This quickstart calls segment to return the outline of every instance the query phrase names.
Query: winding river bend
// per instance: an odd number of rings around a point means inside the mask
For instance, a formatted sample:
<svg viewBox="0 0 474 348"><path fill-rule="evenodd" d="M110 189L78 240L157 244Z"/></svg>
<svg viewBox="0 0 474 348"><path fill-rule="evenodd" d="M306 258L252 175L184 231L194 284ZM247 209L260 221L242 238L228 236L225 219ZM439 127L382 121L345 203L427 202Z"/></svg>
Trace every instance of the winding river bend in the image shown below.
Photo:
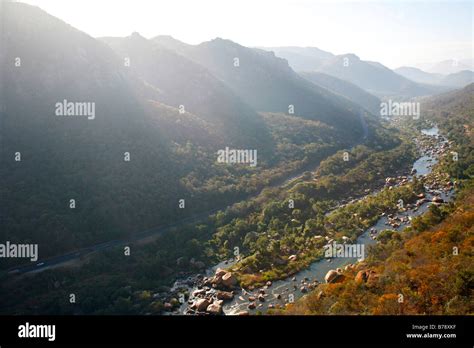
<svg viewBox="0 0 474 348"><path fill-rule="evenodd" d="M314 262L307 268L288 278L272 282L271 286L265 286L265 301L256 303L256 309L248 309L249 302L248 296L258 297L259 289L251 291L240 289L234 290L234 298L223 305L223 313L229 315L244 311L254 314L258 311L265 312L268 308L283 307L286 303L296 300L305 294L299 289L302 282L323 282L326 274L330 269L343 268L347 265L359 261L355 258L340 258L322 259ZM388 216L383 216L371 227L366 230L357 238L356 243L364 245L365 250L377 242L371 236L371 230L379 232L388 228L400 231L409 225L409 219L425 212L429 207L432 197L436 196L440 197L446 202L452 198L453 190L437 190L426 186L426 201L415 209L411 209L397 214L401 221L399 227L389 227ZM437 163L441 148L446 145L447 140L440 135L437 127L422 130L423 134L437 140L431 148L420 149L423 155L414 162L412 172L417 176L423 176L430 173L433 165ZM188 286L193 281L189 279L175 281L173 289L186 287L191 295L198 288L194 285ZM225 261L207 269L204 276L213 276L217 268L229 268L234 262ZM185 302L177 311L170 314L185 314L188 306ZM413 176L408 176L411 181Z"/></svg>

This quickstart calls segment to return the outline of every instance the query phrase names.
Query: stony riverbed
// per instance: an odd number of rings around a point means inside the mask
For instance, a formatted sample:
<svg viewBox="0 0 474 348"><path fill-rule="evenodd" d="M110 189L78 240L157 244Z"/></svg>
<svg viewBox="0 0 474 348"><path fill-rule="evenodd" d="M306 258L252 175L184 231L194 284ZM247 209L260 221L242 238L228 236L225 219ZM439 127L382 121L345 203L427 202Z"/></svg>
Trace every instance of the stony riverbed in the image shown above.
<svg viewBox="0 0 474 348"><path fill-rule="evenodd" d="M181 296L181 305L172 311L170 305L165 304L170 310L170 314L230 314L248 315L260 311L264 313L267 309L284 307L287 303L295 301L309 291L313 290L319 283L333 280L345 268L350 267L359 260L354 258L331 258L319 260L313 263L309 267L286 279L266 283L264 287L245 289L238 287L236 279L231 272L225 270L232 266L237 260L225 261L208 269L204 273L176 281L171 291L175 293L188 293L188 297ZM418 200L415 204L408 204L399 210L397 214L389 214L381 213L380 217L376 224L366 230L357 238L356 243L366 246L376 243L377 233L388 228L399 231L408 226L412 217L419 215L426 211L430 204L442 204L450 200L452 196L454 183L450 182L448 177L436 175L432 179L426 182L425 193L419 195ZM425 176L431 172L433 165L437 163L439 156L449 151L449 143L444 137L440 136L437 128L422 130L422 136L416 140L421 156L414 164L410 175L386 178L386 187L394 187L406 184L415 176Z"/></svg>

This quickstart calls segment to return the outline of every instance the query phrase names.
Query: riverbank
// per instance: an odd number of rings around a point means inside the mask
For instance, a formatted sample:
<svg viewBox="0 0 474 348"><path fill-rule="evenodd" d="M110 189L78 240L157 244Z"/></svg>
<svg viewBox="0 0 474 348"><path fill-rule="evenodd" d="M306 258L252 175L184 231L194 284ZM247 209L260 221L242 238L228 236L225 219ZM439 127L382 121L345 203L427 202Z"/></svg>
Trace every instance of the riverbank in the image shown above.
<svg viewBox="0 0 474 348"><path fill-rule="evenodd" d="M329 271L343 268L356 262L356 258L337 259L332 259L316 261L293 276L285 279L273 281L267 281L264 286L256 288L249 287L245 289L241 288L234 289L232 293L226 290L225 300L217 298L219 293L216 285L209 281L218 268L226 268L232 272L235 268L235 263L224 262L207 270L206 274L195 279L194 286L186 288L191 297L180 308L179 313L191 314L206 313L196 307L196 302L203 303L203 298L209 302L218 301L214 307L220 307L224 314L240 314L263 312L269 309L282 307L296 300L322 282ZM377 232L387 228L400 230L407 226L411 218L425 212L434 197L445 201L449 200L452 187L446 187L447 192L441 192L438 186L428 185L426 188L427 192L414 203L402 208L397 214L382 214L373 226L364 230L353 242L368 246L375 243ZM434 128L423 132L418 145L422 155L413 165L413 176L402 176L387 179L386 190L391 191L403 186L412 181L414 176L421 177L426 177L431 171L432 166L436 163L438 156L447 150L446 140L438 135L438 130ZM174 289L184 290L182 283L179 281L175 283ZM378 195L374 193L356 201L359 202L371 196ZM326 237L326 241L329 245L332 241ZM190 283L188 278L186 284ZM222 298L222 293L218 296Z"/></svg>

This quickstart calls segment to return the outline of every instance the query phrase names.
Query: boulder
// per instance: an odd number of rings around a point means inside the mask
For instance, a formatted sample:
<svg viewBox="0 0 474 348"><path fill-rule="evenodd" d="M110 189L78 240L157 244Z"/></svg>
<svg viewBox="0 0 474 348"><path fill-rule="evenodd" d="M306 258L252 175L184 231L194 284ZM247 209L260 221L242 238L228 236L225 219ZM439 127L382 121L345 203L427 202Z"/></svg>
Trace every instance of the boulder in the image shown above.
<svg viewBox="0 0 474 348"><path fill-rule="evenodd" d="M256 304L254 302L250 302L252 303L249 303L247 307L249 308L247 309L255 309L256 308Z"/></svg>
<svg viewBox="0 0 474 348"><path fill-rule="evenodd" d="M325 276L325 279L326 283L330 283L332 280L338 276L338 274L336 270L330 270L330 272L329 270Z"/></svg>
<svg viewBox="0 0 474 348"><path fill-rule="evenodd" d="M195 302L195 306L196 310L201 311L205 311L210 304L211 304L209 300L207 299L200 299Z"/></svg>
<svg viewBox="0 0 474 348"><path fill-rule="evenodd" d="M363 272L362 270L358 272L355 278L356 283L365 283L367 281L368 277L368 272L364 270Z"/></svg>
<svg viewBox="0 0 474 348"><path fill-rule="evenodd" d="M345 277L340 273L335 270L332 270L328 271L325 277L326 284L327 283L335 283L343 281Z"/></svg>
<svg viewBox="0 0 474 348"><path fill-rule="evenodd" d="M206 311L211 314L218 315L222 313L222 305L219 304L214 302L207 307Z"/></svg>
<svg viewBox="0 0 474 348"><path fill-rule="evenodd" d="M346 271L348 271L352 269L352 264L349 264L345 266L344 269Z"/></svg>
<svg viewBox="0 0 474 348"><path fill-rule="evenodd" d="M222 285L228 288L232 288L233 287L237 284L237 280L235 276L230 272L226 272L222 277Z"/></svg>
<svg viewBox="0 0 474 348"><path fill-rule="evenodd" d="M233 299L234 295L232 292L221 291L217 291L216 294L217 299L221 300L225 300L225 301Z"/></svg>

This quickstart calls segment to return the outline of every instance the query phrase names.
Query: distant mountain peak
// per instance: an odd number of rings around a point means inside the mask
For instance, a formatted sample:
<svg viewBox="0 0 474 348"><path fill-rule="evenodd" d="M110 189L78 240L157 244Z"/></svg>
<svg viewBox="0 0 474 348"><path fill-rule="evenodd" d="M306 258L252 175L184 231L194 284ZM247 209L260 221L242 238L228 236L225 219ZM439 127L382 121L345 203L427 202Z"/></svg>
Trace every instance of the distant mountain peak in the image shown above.
<svg viewBox="0 0 474 348"><path fill-rule="evenodd" d="M141 33L136 32L132 32L130 36L129 37L130 39L138 41L148 41L148 39L147 39L140 34Z"/></svg>
<svg viewBox="0 0 474 348"><path fill-rule="evenodd" d="M244 47L229 39L225 39L220 37L217 37L209 41L206 41L200 44L205 46L208 45L219 47Z"/></svg>
<svg viewBox="0 0 474 348"><path fill-rule="evenodd" d="M170 35L159 35L157 36L152 38L151 41L160 46L169 50L175 51L176 52L182 54L188 49L194 46L189 44L188 44L177 39Z"/></svg>
<svg viewBox="0 0 474 348"><path fill-rule="evenodd" d="M342 58L349 58L351 60L356 61L360 61L360 57L353 53L345 53L347 54L338 55L335 57Z"/></svg>

